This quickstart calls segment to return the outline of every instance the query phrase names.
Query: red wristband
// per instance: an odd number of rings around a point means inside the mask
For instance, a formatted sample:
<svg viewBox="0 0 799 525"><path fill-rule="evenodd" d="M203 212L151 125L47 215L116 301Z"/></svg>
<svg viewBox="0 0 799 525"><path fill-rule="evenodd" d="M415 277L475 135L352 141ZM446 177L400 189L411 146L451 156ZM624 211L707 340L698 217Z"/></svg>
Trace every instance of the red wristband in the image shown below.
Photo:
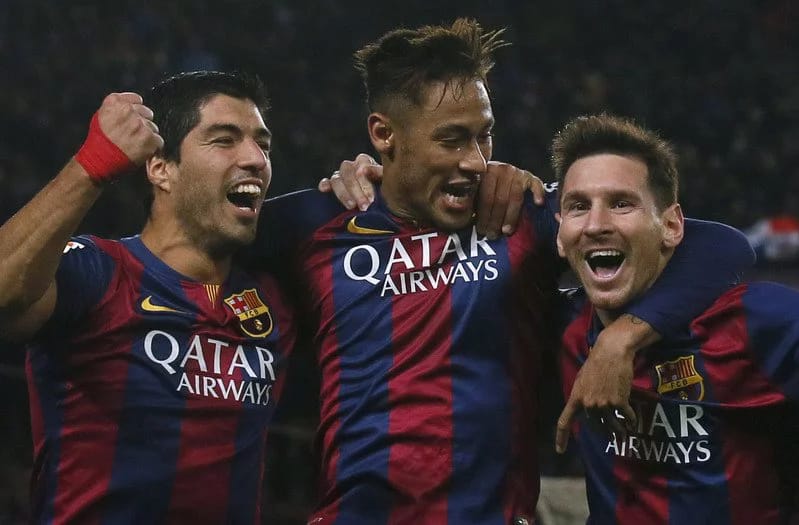
<svg viewBox="0 0 799 525"><path fill-rule="evenodd" d="M133 163L117 145L110 141L100 127L97 112L92 117L87 138L74 158L85 169L92 181L98 184L109 181L119 174L129 170L134 167Z"/></svg>

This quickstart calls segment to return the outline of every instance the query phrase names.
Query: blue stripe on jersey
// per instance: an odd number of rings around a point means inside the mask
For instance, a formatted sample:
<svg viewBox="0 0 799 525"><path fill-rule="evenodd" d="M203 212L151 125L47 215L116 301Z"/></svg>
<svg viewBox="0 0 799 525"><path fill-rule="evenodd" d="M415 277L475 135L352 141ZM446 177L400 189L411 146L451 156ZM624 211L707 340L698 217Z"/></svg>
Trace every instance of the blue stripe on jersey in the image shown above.
<svg viewBox="0 0 799 525"><path fill-rule="evenodd" d="M731 520L724 460L722 447L711 447L711 460L705 463L692 465L671 465L671 472L665 474L668 480L667 489L669 496L669 524L676 525L683 525L691 523L700 523L710 525L730 525ZM696 486L704 487L702 491L695 491ZM724 431L717 428L716 433Z"/></svg>
<svg viewBox="0 0 799 525"><path fill-rule="evenodd" d="M596 480L613 479L614 458L604 453L604 449L600 449L602 441L595 438L594 432L588 425L585 420L581 418L578 434L578 441L586 476L587 492L590 514L587 525L599 525L616 523L615 509L618 496L616 484L608 484L598 483Z"/></svg>
<svg viewBox="0 0 799 525"><path fill-rule="evenodd" d="M496 307L509 304L505 293L509 287L482 280L467 282L458 278L451 285L453 334L451 354L453 407L452 484L449 495L449 523L458 524L478 523L483 525L504 523L503 502L507 487L507 473L511 471L511 394L509 374L509 352L511 344L507 315ZM510 280L511 269L507 248L507 237L490 244L496 252L496 268L501 280ZM461 244L469 246L468 234ZM486 254L484 260L495 257ZM496 410L505 406L509 410Z"/></svg>
<svg viewBox="0 0 799 525"><path fill-rule="evenodd" d="M760 282L749 284L743 298L748 334L752 339L749 346L768 378L779 386L785 395L795 400L799 398L799 375L797 365L799 358L799 321L797 317L799 310L799 293L792 289L773 283Z"/></svg>
<svg viewBox="0 0 799 525"><path fill-rule="evenodd" d="M181 435L181 415L185 407L185 398L176 391L173 396L164 393L173 391L173 385L162 385L164 370L151 368L160 366L144 355L144 340L147 334L142 334L132 342L132 353L125 383L125 394L120 416L116 450L108 491L109 498L115 503L109 506L114 510L105 513L103 522L108 524L125 523L155 523L167 515L178 458ZM142 297L153 294L160 296L165 284L159 282L160 276L143 271L140 287ZM152 337L153 354L167 357L173 350L173 342L165 336ZM191 333L171 333L179 348L188 348ZM187 301L183 290L173 285L169 292ZM164 418L165 410L172 410L174 417ZM137 487L136 493L130 493L131 487Z"/></svg>
<svg viewBox="0 0 799 525"><path fill-rule="evenodd" d="M340 425L334 442L339 448L339 456L336 468L338 485L342 493L336 523L345 524L368 517L372 524L386 523L391 509L392 490L386 483L390 450L388 378L393 363L392 330L392 302L389 296L379 301L357 299L363 297L372 297L374 290L371 284L363 280L355 281L344 275L344 265L336 265L333 269L333 310L337 316L346 314L347 319L334 319L340 365L338 410ZM343 260L347 247L334 250L333 262ZM381 340L364 339L363 332L382 334ZM357 269L359 261L353 256L353 267Z"/></svg>
<svg viewBox="0 0 799 525"><path fill-rule="evenodd" d="M43 465L34 465L34 469L41 468L40 476L45 482L36 484L44 489L32 494L32 522L42 524L52 523L54 516L54 505L57 488L57 469L60 459L60 435L64 419L63 411L58 408L62 406L61 400L65 394L58 391L64 389L64 383L58 379L57 370L64 370L57 360L53 351L57 347L44 343L31 346L27 352L39 401L45 442L47 447L40 456Z"/></svg>

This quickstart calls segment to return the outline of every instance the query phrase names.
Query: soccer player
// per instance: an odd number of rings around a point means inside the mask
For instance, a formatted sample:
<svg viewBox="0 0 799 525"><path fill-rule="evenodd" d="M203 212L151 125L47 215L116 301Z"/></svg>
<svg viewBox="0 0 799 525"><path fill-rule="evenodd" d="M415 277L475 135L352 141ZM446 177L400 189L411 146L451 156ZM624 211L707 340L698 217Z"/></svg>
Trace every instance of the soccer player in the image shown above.
<svg viewBox="0 0 799 525"><path fill-rule="evenodd" d="M271 177L269 154L271 135L262 118L267 103L260 80L242 75L201 72L173 77L154 87L146 107L140 96L129 92L108 95L94 116L83 148L39 194L0 229L0 335L19 341L32 339L27 362L34 442L33 521L40 523L259 523L263 457L267 425L280 394L284 363L295 341L292 315L271 276L239 266L231 254L254 239L258 215ZM149 217L140 235L119 240L70 236L109 181L144 163L153 194Z"/></svg>
<svg viewBox="0 0 799 525"><path fill-rule="evenodd" d="M712 305L682 329L665 335L662 341L626 357L634 376L631 401L636 423L628 436L612 436L592 430L590 416L575 424L575 435L585 464L591 524L640 524L699 523L711 525L788 523L796 504L797 466L799 372L799 292L771 283L742 284L720 295ZM557 244L584 286L575 296L580 312L568 327L563 340L564 389L567 395L601 328L611 324L627 306L645 293L662 273L684 236L684 221L677 197L678 179L676 157L670 145L653 132L622 118L605 115L578 118L566 125L553 141L553 165L560 184L561 218Z"/></svg>
<svg viewBox="0 0 799 525"><path fill-rule="evenodd" d="M489 171L513 172L512 166L490 163L494 120L486 84L493 49L501 45L498 32L484 33L476 22L459 19L452 26L394 30L355 54L367 88L369 106L368 133L384 167L382 182L369 209L343 211L333 197L316 192L301 192L269 201L261 217L255 256L279 272L282 282L294 278L308 315L322 377L319 439L322 463L320 505L308 523L439 524L532 523L538 491L535 442L541 353L555 344L551 306L561 265L555 248L556 223L553 209L536 207L529 197L524 200L520 222L514 235L491 240L478 235L472 223L479 178ZM687 317L701 302L708 289L673 275L630 312L649 323L634 324L626 316L605 331L594 352L601 354L635 348L665 323L664 312ZM722 227L719 236L745 246L742 257L720 260L710 276L719 291L751 252L742 236ZM715 257L706 251L695 257ZM671 292L682 287L680 298Z"/></svg>

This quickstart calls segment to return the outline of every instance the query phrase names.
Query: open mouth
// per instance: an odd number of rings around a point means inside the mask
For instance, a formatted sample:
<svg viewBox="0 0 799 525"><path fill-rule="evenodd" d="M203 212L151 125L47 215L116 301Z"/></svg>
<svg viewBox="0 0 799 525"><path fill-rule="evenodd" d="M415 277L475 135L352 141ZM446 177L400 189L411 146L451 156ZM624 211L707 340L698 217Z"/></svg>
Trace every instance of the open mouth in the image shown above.
<svg viewBox="0 0 799 525"><path fill-rule="evenodd" d="M475 193L477 186L470 182L463 182L461 183L451 183L443 185L441 190L449 204L454 205L463 205L467 204Z"/></svg>
<svg viewBox="0 0 799 525"><path fill-rule="evenodd" d="M238 208L255 211L258 205L261 194L261 189L258 185L251 183L241 183L232 187L230 191L227 194L228 201Z"/></svg>
<svg viewBox="0 0 799 525"><path fill-rule="evenodd" d="M590 251L586 255L586 261L594 274L601 279L609 279L615 276L618 272L625 259L625 255L621 251L612 249Z"/></svg>

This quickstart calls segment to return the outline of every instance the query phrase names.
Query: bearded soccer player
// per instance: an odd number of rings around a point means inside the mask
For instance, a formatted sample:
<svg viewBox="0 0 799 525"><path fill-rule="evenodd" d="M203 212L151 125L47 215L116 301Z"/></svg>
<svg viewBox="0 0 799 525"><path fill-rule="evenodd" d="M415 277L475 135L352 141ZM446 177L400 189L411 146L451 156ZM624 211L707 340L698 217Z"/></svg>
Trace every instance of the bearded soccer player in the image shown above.
<svg viewBox="0 0 799 525"><path fill-rule="evenodd" d="M538 491L535 436L540 353L553 345L550 301L554 298L560 264L555 247L556 222L552 208L539 208L526 196L518 228L512 236L491 240L478 235L472 222L480 176L490 172L516 173L511 166L491 163L493 118L486 82L492 51L501 45L498 32L484 33L476 22L458 19L452 26L394 30L355 54L369 94L368 132L384 167L382 182L369 209L344 211L332 197L315 192L302 192L268 201L255 247L273 268L281 267L301 285L305 311L315 322L311 325L322 378L319 442L321 446L321 502L309 523L479 524L532 523ZM665 313L700 301L708 292L701 279L683 281L680 275L650 294L658 299L631 310L657 328ZM604 345L625 350L651 338L651 327L624 319L604 332ZM716 294L751 252L741 235L722 229L718 234L745 247L742 256L721 259L714 277ZM682 286L681 299L670 294ZM596 353L609 351L599 343Z"/></svg>
<svg viewBox="0 0 799 525"><path fill-rule="evenodd" d="M626 356L634 375L631 401L636 423L628 436L612 436L593 430L589 416L581 418L574 429L585 466L591 524L654 525L677 523L700 523L709 525L794 523L796 516L798 417L796 402L799 391L799 292L771 283L740 285L720 295L713 304L679 331L664 335L663 341ZM646 292L662 272L683 238L684 222L677 196L678 178L673 148L656 134L625 119L605 115L579 118L566 125L553 141L553 164L560 183L561 219L557 245L581 280L584 288L572 298L583 305L564 335L564 388L567 395L601 328L612 324L626 306Z"/></svg>
<svg viewBox="0 0 799 525"><path fill-rule="evenodd" d="M291 315L273 279L262 272L253 272L235 263L232 253L254 239L258 215L272 175L269 156L271 135L262 118L267 103L260 80L242 75L202 72L173 77L155 86L146 107L138 94L110 94L94 116L83 148L39 194L0 229L0 328L5 339L31 340L27 363L35 454L32 520L38 523L260 523L260 500L266 428L280 393L284 363L295 339ZM90 236L70 237L108 182L144 162L153 194L149 217L140 235L116 241Z"/></svg>

